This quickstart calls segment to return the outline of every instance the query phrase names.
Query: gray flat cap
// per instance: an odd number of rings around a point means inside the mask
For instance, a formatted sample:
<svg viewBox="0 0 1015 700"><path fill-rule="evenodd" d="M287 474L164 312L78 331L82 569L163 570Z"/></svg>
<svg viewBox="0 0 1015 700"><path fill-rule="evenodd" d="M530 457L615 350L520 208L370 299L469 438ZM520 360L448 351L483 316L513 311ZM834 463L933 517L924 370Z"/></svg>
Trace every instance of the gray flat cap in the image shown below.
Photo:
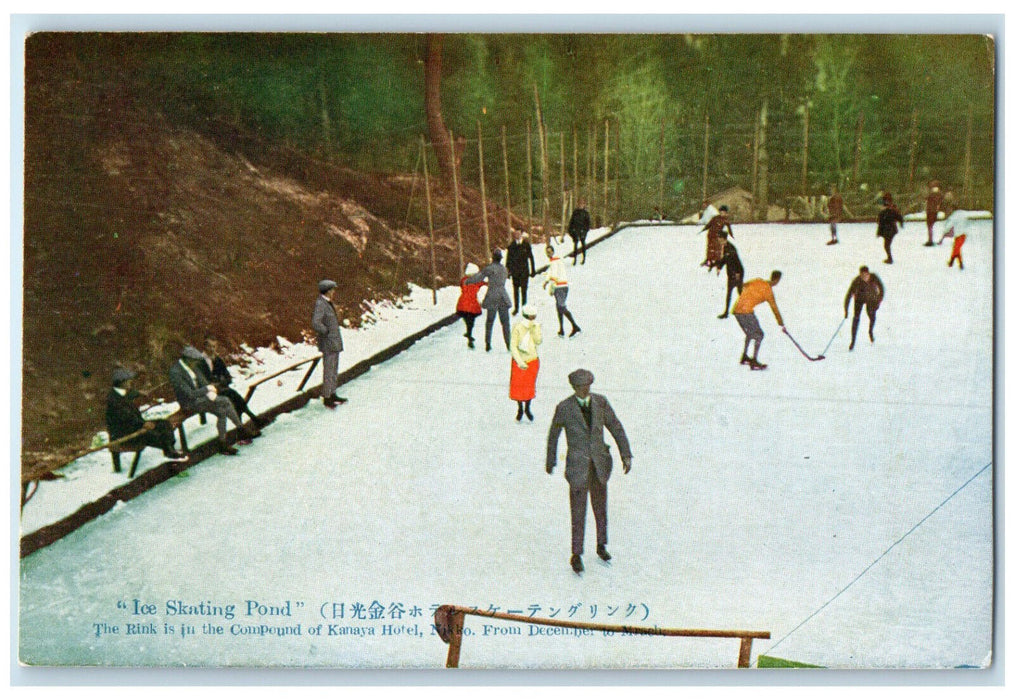
<svg viewBox="0 0 1015 700"><path fill-rule="evenodd" d="M189 359L204 359L203 354L193 346L188 345L183 348L182 353L182 357Z"/></svg>
<svg viewBox="0 0 1015 700"><path fill-rule="evenodd" d="M594 380L594 375L589 371L585 369L577 369L568 375L568 380L573 387L582 386L588 386L592 384Z"/></svg>
<svg viewBox="0 0 1015 700"><path fill-rule="evenodd" d="M319 281L318 286L319 292L323 294L332 289L336 288L337 284L334 280L327 279Z"/></svg>
<svg viewBox="0 0 1015 700"><path fill-rule="evenodd" d="M136 373L124 367L115 367L112 372L112 383L116 385L136 377Z"/></svg>

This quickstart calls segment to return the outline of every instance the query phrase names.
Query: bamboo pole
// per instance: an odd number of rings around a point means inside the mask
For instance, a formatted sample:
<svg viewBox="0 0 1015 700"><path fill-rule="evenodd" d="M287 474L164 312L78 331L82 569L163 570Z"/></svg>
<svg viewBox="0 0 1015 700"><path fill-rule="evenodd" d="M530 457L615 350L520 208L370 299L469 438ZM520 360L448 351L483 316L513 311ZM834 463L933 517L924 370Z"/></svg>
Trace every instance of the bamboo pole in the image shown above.
<svg viewBox="0 0 1015 700"><path fill-rule="evenodd" d="M588 211L594 212L597 205L595 198L597 193L598 155L598 123L594 121L591 127L591 133L592 135L590 152L591 156L591 175L589 181L589 193Z"/></svg>
<svg viewBox="0 0 1015 700"><path fill-rule="evenodd" d="M505 204L506 208L506 232L507 240L511 240L511 231L512 227L511 218L511 203L510 190L509 167L506 132L506 125L502 125L502 144L504 171Z"/></svg>
<svg viewBox="0 0 1015 700"><path fill-rule="evenodd" d="M609 176L609 119L604 119L604 169L603 184L602 221L603 225L607 225L608 219L608 198Z"/></svg>
<svg viewBox="0 0 1015 700"><path fill-rule="evenodd" d="M459 189L457 163L457 157L452 157L452 172L453 176L456 229L458 243L459 269L458 273L460 277L464 272L464 256L459 203ZM453 131L449 130L449 134L452 144L455 144Z"/></svg>
<svg viewBox="0 0 1015 700"><path fill-rule="evenodd" d="M480 181L483 224L485 253L486 259L491 259L491 255L487 204L485 186L485 177L483 151L483 142L481 126L481 122L477 118L477 129Z"/></svg>
<svg viewBox="0 0 1015 700"><path fill-rule="evenodd" d="M706 112L705 121L704 137L703 160L702 202L703 202L707 199L708 183L708 169L709 147L709 127L710 125L709 116Z"/></svg>
<svg viewBox="0 0 1015 700"><path fill-rule="evenodd" d="M531 121L527 119L526 126L526 133L527 137L526 141L527 159L527 198L528 206L527 210L529 225L530 227L533 217L533 173L532 156L531 133Z"/></svg>
<svg viewBox="0 0 1015 700"><path fill-rule="evenodd" d="M427 217L429 230L430 244L430 256L431 268L433 304L437 305L436 286L436 273L435 242L432 207L431 191L426 154L426 147L424 137L420 137L427 206Z"/></svg>
<svg viewBox="0 0 1015 700"><path fill-rule="evenodd" d="M568 204L567 199L566 178L565 173L566 169L565 146L565 134L563 129L560 134L560 175L561 197L561 221L559 230L561 241L563 242L566 223L567 209Z"/></svg>
<svg viewBox="0 0 1015 700"><path fill-rule="evenodd" d="M548 240L550 236L548 229L548 221L549 209L547 176L549 172L548 157L548 145L538 88L534 83L534 90L537 114L537 121L540 151L541 193L540 191L542 228L543 234Z"/></svg>
<svg viewBox="0 0 1015 700"><path fill-rule="evenodd" d="M571 188L572 212L580 193L579 184L577 127L573 126L572 130L573 152L573 179Z"/></svg>

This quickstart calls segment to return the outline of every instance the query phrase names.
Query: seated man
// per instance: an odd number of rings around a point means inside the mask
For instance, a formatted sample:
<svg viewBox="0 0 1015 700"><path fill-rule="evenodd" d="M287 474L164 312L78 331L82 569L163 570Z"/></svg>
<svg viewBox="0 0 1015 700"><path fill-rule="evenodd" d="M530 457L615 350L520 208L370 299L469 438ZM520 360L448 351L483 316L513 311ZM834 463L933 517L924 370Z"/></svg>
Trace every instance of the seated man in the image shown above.
<svg viewBox="0 0 1015 700"><path fill-rule="evenodd" d="M186 461L189 457L175 450L174 429L167 420L146 421L134 402L140 395L137 390L132 389L131 384L136 375L132 370L117 366L112 372L112 387L107 397L106 416L106 423L111 442L143 429L148 431L120 445L126 448L140 450L149 445L162 450L164 455L172 461Z"/></svg>
<svg viewBox="0 0 1015 700"><path fill-rule="evenodd" d="M264 423L252 412L244 398L238 392L231 388L233 379L225 362L219 355L219 342L213 335L208 335L205 340L205 350L204 354L206 375L215 386L219 394L228 398L233 405L238 415L247 414L257 428L264 427Z"/></svg>
<svg viewBox="0 0 1015 700"><path fill-rule="evenodd" d="M250 431L243 427L232 403L224 396L220 396L217 389L210 381L202 368L205 362L204 357L197 349L191 346L186 346L179 361L169 368L169 379L181 408L195 413L208 412L217 416L217 427L220 453L233 456L239 452L226 442L227 418L246 436L236 443L243 445L250 444L251 438L261 435L259 430Z"/></svg>

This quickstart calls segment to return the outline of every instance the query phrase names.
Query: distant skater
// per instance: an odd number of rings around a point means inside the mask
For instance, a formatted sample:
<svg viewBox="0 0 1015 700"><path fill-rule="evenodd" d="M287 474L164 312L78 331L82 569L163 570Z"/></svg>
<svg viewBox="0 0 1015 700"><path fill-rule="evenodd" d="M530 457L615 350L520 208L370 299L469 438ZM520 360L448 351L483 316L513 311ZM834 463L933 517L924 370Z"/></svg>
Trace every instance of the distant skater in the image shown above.
<svg viewBox="0 0 1015 700"><path fill-rule="evenodd" d="M741 294L743 290L743 283L744 269L735 246L731 243L727 242L725 246L724 254L717 265L717 269L721 270L725 265L727 273L727 286L726 299L724 310L717 318L724 319L728 317L732 292L734 288Z"/></svg>
<svg viewBox="0 0 1015 700"><path fill-rule="evenodd" d="M559 326L558 336L565 336L563 318L565 317L571 322L571 330L569 337L581 332L566 304L569 290L566 269L561 259L556 255L553 247L549 243L546 247L546 253L549 263L543 287L548 289L549 293L554 296Z"/></svg>
<svg viewBox="0 0 1015 700"><path fill-rule="evenodd" d="M842 220L844 209L844 200L837 186L833 185L832 190L827 203L827 210L831 237L827 244L832 245L840 243L837 236L837 226Z"/></svg>
<svg viewBox="0 0 1015 700"><path fill-rule="evenodd" d="M572 253L574 266L578 263L578 258L579 246L581 249L581 263L584 264L586 257L586 240L588 232L591 227L591 219L584 200L582 198L574 210L568 224L568 232L573 241L573 251Z"/></svg>
<svg viewBox="0 0 1015 700"><path fill-rule="evenodd" d="M881 209L878 215L878 226L876 236L883 238L884 248L887 256L884 262L891 265L893 261L891 250L892 241L904 223L902 215L894 204L890 193L885 193L881 200Z"/></svg>
<svg viewBox="0 0 1015 700"><path fill-rule="evenodd" d="M742 291L733 308L733 313L745 335L744 349L740 360L740 364L749 364L752 370L766 369L767 365L758 362L758 354L764 334L753 309L761 303L767 302L771 308L778 324L785 330L785 326L774 297L773 287L777 285L781 278L781 271L773 270L769 280L757 278L745 283ZM748 357L748 349L752 339L755 343L753 357Z"/></svg>
<svg viewBox="0 0 1015 700"><path fill-rule="evenodd" d="M475 274L467 278L465 283L474 284L486 281L488 285L488 291L482 303L482 308L486 309L485 348L488 353L491 349L492 331L495 320L499 315L505 347L510 350L510 327L509 314L511 306L511 301L505 286L508 275L507 269L501 264L502 254L499 249L493 252L491 263Z"/></svg>
<svg viewBox="0 0 1015 700"><path fill-rule="evenodd" d="M958 262L960 270L964 269L963 259L961 254L962 248L967 239L967 232L969 228L969 212L961 209L952 209L943 223L944 230L940 244L947 237L953 238L952 250L948 263L948 267L952 267L954 262Z"/></svg>
<svg viewBox="0 0 1015 700"><path fill-rule="evenodd" d="M468 277L479 272L478 266L471 262L465 267L465 272L460 281L460 296L456 308L457 315L464 321L466 328L465 336L468 348L474 348L473 330L476 318L482 314L482 308L478 299L478 293L481 288L486 285L486 282L467 284Z"/></svg>
<svg viewBox="0 0 1015 700"><path fill-rule="evenodd" d="M507 249L506 262L506 267L512 280L514 304L512 315L517 315L522 306L527 304L527 291L529 279L535 275L535 262L528 234L518 230L514 230L514 239Z"/></svg>
<svg viewBox="0 0 1015 700"><path fill-rule="evenodd" d="M707 230L706 258L702 264L710 270L714 268L723 256L723 252L728 236L732 239L733 235L728 216L728 208L725 204L719 207L718 214L710 219L708 223L702 230Z"/></svg>
<svg viewBox="0 0 1015 700"><path fill-rule="evenodd" d="M851 283L844 301L844 317L848 317L850 301L854 300L854 313L851 332L850 352L854 349L858 327L859 327L861 310L865 307L869 322L868 336L872 344L874 340L874 329L877 310L884 296L884 285L878 276L870 272L868 266L860 266L859 274Z"/></svg>
<svg viewBox="0 0 1015 700"><path fill-rule="evenodd" d="M523 413L531 422L534 418L531 409L531 402L535 396L535 385L539 369L538 347L542 342L541 325L535 321L537 311L533 305L525 305L522 310L522 319L515 324L512 330L510 347L512 359L511 366L509 397L518 403L516 421L521 421Z"/></svg>
<svg viewBox="0 0 1015 700"><path fill-rule="evenodd" d="M926 220L928 239L924 246L930 247L935 245L934 241L933 228L943 204L943 195L941 191L939 182L933 179L929 184L930 189L926 201Z"/></svg>

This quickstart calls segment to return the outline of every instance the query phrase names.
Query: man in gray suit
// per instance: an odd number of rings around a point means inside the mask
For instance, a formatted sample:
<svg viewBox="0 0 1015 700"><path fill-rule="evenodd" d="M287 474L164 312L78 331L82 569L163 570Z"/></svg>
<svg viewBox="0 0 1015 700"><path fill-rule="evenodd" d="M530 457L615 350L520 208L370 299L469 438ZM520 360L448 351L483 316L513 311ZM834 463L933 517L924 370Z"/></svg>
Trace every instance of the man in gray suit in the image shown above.
<svg viewBox="0 0 1015 700"><path fill-rule="evenodd" d="M623 427L606 398L590 392L590 386L594 380L593 374L586 369L577 369L568 376L575 393L557 405L549 431L546 462L546 472L551 475L556 462L558 441L561 430L565 432L567 443L565 477L570 487L570 504L572 539L572 556L570 562L573 570L580 574L584 569L581 558L583 551L587 500L591 500L597 534L597 555L606 562L612 558L607 551L607 482L611 473L613 461L603 435L604 426L610 432L618 446L625 474L630 471L632 457L628 440Z"/></svg>
<svg viewBox="0 0 1015 700"><path fill-rule="evenodd" d="M217 427L220 453L231 455L237 454L237 450L228 444L226 438L228 417L244 436L236 442L241 445L250 444L251 438L261 435L259 430L250 430L243 427L232 403L226 396L218 394L217 388L210 381L202 369L205 364L204 356L194 347L186 346L179 361L170 367L168 376L181 408L194 413L213 413L217 418Z"/></svg>
<svg viewBox="0 0 1015 700"><path fill-rule="evenodd" d="M510 351L510 325L509 314L512 303L505 285L508 278L508 271L502 263L502 254L499 249L494 251L491 263L485 267L478 273L468 278L464 284L475 284L486 281L489 285L481 306L487 310L485 337L485 348L488 353L491 349L492 331L496 315L499 315L505 345Z"/></svg>
<svg viewBox="0 0 1015 700"><path fill-rule="evenodd" d="M323 381L322 396L324 405L332 410L339 404L345 404L347 399L337 396L339 353L343 350L343 346L338 315L333 303L334 290L337 286L336 282L329 280L322 280L317 284L320 294L316 300L312 318L312 325L317 334L317 345L323 356Z"/></svg>

